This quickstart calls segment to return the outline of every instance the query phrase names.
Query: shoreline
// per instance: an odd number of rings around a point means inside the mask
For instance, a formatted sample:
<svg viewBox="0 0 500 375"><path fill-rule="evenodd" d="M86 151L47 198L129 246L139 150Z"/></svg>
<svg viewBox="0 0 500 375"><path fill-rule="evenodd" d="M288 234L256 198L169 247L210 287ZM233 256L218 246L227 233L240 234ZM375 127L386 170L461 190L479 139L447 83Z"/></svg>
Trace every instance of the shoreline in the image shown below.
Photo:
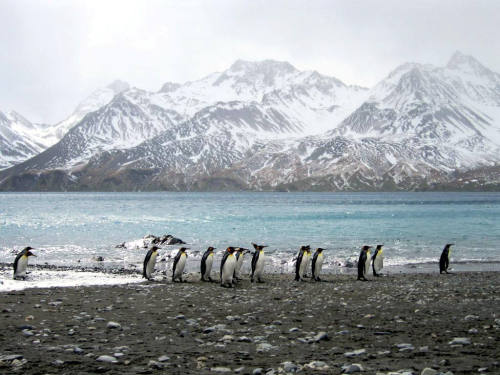
<svg viewBox="0 0 500 375"><path fill-rule="evenodd" d="M148 282L122 285L35 289L0 294L2 324L0 328L0 371L28 374L73 372L81 374L99 373L122 374L150 373L191 374L237 373L246 374L260 373L281 374L292 368L306 374L342 374L344 365L360 364L366 374L385 374L406 369L408 374L420 374L424 368L433 368L444 373L467 374L486 368L489 373L500 372L498 357L500 322L500 274L496 272L465 272L448 275L430 274L396 274L367 282L358 282L350 275L324 275L325 282L293 282L288 275L267 275L264 284L253 284L245 279L232 289L222 288L216 284L197 282L178 283Z"/></svg>

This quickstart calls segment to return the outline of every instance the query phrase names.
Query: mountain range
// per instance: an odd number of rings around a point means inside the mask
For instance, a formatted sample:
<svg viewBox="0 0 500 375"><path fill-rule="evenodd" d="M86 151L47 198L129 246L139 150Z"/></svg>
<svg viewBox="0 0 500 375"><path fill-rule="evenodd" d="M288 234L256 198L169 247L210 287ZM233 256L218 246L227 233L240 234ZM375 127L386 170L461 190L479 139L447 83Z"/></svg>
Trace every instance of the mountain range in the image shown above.
<svg viewBox="0 0 500 375"><path fill-rule="evenodd" d="M500 180L500 75L488 69L474 58L457 52L444 67L411 63L402 64L371 89L346 84L336 78L323 75L315 71L300 71L289 63L269 60L254 62L238 60L226 70L192 82L163 84L158 92L144 91L119 81L97 91L79 105L69 118L53 126L34 124L12 112L6 115L0 112L0 190L94 190L117 191L144 190L274 190L354 191L399 190L499 190Z"/></svg>

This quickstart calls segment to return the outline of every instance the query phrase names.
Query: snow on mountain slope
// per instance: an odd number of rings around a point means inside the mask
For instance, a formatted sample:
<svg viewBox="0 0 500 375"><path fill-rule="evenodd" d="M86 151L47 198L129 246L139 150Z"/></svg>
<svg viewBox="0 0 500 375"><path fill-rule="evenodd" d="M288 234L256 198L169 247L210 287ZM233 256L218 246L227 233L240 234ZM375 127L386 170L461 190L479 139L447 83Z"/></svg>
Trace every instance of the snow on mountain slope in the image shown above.
<svg viewBox="0 0 500 375"><path fill-rule="evenodd" d="M55 128L53 129L54 135L53 143L51 145L56 143L60 139L87 114L97 110L111 101L115 95L130 89L129 84L120 80L116 80L104 88L99 89L95 91L88 97L80 103L71 115L66 119L55 125Z"/></svg>
<svg viewBox="0 0 500 375"><path fill-rule="evenodd" d="M47 147L47 141L46 136L48 126L41 124L33 124L19 114L13 111L5 114L0 111L0 169L4 169L16 164L36 155Z"/></svg>
<svg viewBox="0 0 500 375"><path fill-rule="evenodd" d="M157 104L166 108L170 108L188 117L208 106L212 106L220 102L230 102L235 101L248 103L255 102L279 112L291 122L295 122L299 135L316 134L335 127L341 120L366 98L367 89L355 86L347 86L336 78L324 76L314 71L299 71L289 63L270 60L255 62L238 60L228 69L221 73L214 73L198 81L188 82L183 85L169 83L165 84L155 98Z"/></svg>
<svg viewBox="0 0 500 375"><path fill-rule="evenodd" d="M405 64L399 67L370 91L369 99L343 121L338 128L330 132L330 135L340 135L350 138L358 139L367 137L394 142L404 141L417 145L446 145L462 156L456 159L458 168L477 166L490 160L500 147L500 75L484 67L472 57L456 53L445 68L418 64Z"/></svg>

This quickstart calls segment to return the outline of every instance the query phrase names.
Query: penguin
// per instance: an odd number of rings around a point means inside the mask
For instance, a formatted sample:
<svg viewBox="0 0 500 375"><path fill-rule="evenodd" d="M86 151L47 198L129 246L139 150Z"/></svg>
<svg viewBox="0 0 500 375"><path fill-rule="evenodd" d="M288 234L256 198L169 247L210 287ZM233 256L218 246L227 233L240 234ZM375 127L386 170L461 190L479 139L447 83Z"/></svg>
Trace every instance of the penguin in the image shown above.
<svg viewBox="0 0 500 375"><path fill-rule="evenodd" d="M33 248L28 246L23 249L16 257L13 265L14 273L13 277L15 280L20 279L25 280L26 278L26 271L28 263L28 258L31 256L37 256L31 252Z"/></svg>
<svg viewBox="0 0 500 375"><path fill-rule="evenodd" d="M312 276L313 280L317 281L321 281L320 277L319 276L321 272L324 258L323 257L323 253L324 249L322 248L317 248L317 249L312 259Z"/></svg>
<svg viewBox="0 0 500 375"><path fill-rule="evenodd" d="M154 271L155 266L159 248L156 246L152 246L150 250L147 253L144 260L143 267L143 278L147 278L145 279L150 280L152 279L152 274Z"/></svg>
<svg viewBox="0 0 500 375"><path fill-rule="evenodd" d="M379 277L380 275L381 277L380 272L383 267L383 261L384 257L383 252L383 248L382 250L383 245L377 245L377 246L372 257L372 268L374 277Z"/></svg>
<svg viewBox="0 0 500 375"><path fill-rule="evenodd" d="M181 247L175 257L174 260L172 275L172 282L175 282L176 279L179 279L180 282L182 282L182 274L184 270L186 262L187 256L186 251L189 248Z"/></svg>
<svg viewBox="0 0 500 375"><path fill-rule="evenodd" d="M310 247L305 251L304 255L305 261L304 269L304 273L303 277L305 278L309 278L309 276L307 273L309 266L311 262L311 252Z"/></svg>
<svg viewBox="0 0 500 375"><path fill-rule="evenodd" d="M295 270L295 281L303 281L303 279L306 269L306 265L307 251L309 251L310 247L308 244L307 246L303 246L299 249L299 253L296 259Z"/></svg>
<svg viewBox="0 0 500 375"><path fill-rule="evenodd" d="M235 247L228 247L225 252L222 259L220 267L220 278L221 286L226 287L233 287L233 277L235 270L236 262L236 258L234 254L235 251Z"/></svg>
<svg viewBox="0 0 500 375"><path fill-rule="evenodd" d="M252 264L251 282L254 282L255 277L259 283L263 282L261 278L264 268L265 263L265 259L264 248L269 246L259 245L252 243L255 250L253 254L252 260Z"/></svg>
<svg viewBox="0 0 500 375"><path fill-rule="evenodd" d="M215 248L213 247L208 247L204 254L203 255L201 261L201 281L208 281L212 282L211 276L211 271L213 263L214 253Z"/></svg>
<svg viewBox="0 0 500 375"><path fill-rule="evenodd" d="M237 247L236 249L235 247L236 264L234 274L234 279L237 281L241 280L240 275L241 268L243 264L245 254L249 251L249 250L245 248Z"/></svg>
<svg viewBox="0 0 500 375"><path fill-rule="evenodd" d="M372 247L370 246L364 245L361 250L358 262L358 276L357 280L366 281L367 281L366 276L369 270L370 262L370 250L368 250Z"/></svg>
<svg viewBox="0 0 500 375"><path fill-rule="evenodd" d="M449 248L455 244L446 244L444 248L440 257L439 265L440 267L440 274L444 273L442 272L449 274L448 270L450 257L450 251L452 250Z"/></svg>

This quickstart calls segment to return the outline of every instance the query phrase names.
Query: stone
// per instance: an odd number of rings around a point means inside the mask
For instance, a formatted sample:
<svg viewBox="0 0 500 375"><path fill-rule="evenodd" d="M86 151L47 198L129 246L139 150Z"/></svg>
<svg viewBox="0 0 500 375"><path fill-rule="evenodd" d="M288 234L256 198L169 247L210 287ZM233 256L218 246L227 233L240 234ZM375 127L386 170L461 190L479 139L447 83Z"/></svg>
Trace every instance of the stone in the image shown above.
<svg viewBox="0 0 500 375"><path fill-rule="evenodd" d="M364 349L358 349L351 352L348 352L344 353L344 356L349 357L353 357L361 355L366 354L366 350Z"/></svg>
<svg viewBox="0 0 500 375"><path fill-rule="evenodd" d="M315 342L324 341L328 341L329 339L328 334L325 332L320 332L314 336L313 339Z"/></svg>
<svg viewBox="0 0 500 375"><path fill-rule="evenodd" d="M9 362L17 359L19 360L24 358L23 355L17 354L13 354L9 355L0 355L0 361L7 362Z"/></svg>
<svg viewBox="0 0 500 375"><path fill-rule="evenodd" d="M469 345L471 344L470 339L463 337L457 337L448 343L450 345Z"/></svg>
<svg viewBox="0 0 500 375"><path fill-rule="evenodd" d="M117 329L121 328L121 324L120 324L116 322L111 321L107 323L107 328L110 329Z"/></svg>
<svg viewBox="0 0 500 375"><path fill-rule="evenodd" d="M306 366L312 369L319 370L327 370L329 367L325 362L321 361L313 361L309 363Z"/></svg>
<svg viewBox="0 0 500 375"><path fill-rule="evenodd" d="M159 357L158 360L160 362L165 362L170 360L170 357L166 356L167 355L163 355Z"/></svg>
<svg viewBox="0 0 500 375"><path fill-rule="evenodd" d="M359 372L363 372L363 368L361 364L350 364L352 365L347 365L342 367L343 371L343 373L348 374Z"/></svg>
<svg viewBox="0 0 500 375"><path fill-rule="evenodd" d="M263 369L261 368L255 368L252 373L254 375L262 375L263 371Z"/></svg>
<svg viewBox="0 0 500 375"><path fill-rule="evenodd" d="M263 342L265 343L259 343L256 348L257 352L265 352L270 350L274 348L273 347L271 344L267 343Z"/></svg>
<svg viewBox="0 0 500 375"><path fill-rule="evenodd" d="M226 367L216 367L209 369L213 372L220 373L229 373L233 371L230 368Z"/></svg>
<svg viewBox="0 0 500 375"><path fill-rule="evenodd" d="M248 337L244 336L242 336L238 338L237 341L240 342L244 342L249 343L253 341Z"/></svg>
<svg viewBox="0 0 500 375"><path fill-rule="evenodd" d="M397 344L396 347L402 352L406 351L410 351L414 350L414 346L412 344L408 343L400 343L402 344Z"/></svg>
<svg viewBox="0 0 500 375"><path fill-rule="evenodd" d="M283 363L283 368L285 372L289 373L293 372L294 374L298 369L297 365L296 365L293 363L288 361Z"/></svg>
<svg viewBox="0 0 500 375"><path fill-rule="evenodd" d="M164 364L153 360L150 360L148 363L148 367L155 369L162 369L166 366Z"/></svg>
<svg viewBox="0 0 500 375"><path fill-rule="evenodd" d="M118 361L115 357L107 355L100 355L96 360L100 362L113 363L118 363Z"/></svg>
<svg viewBox="0 0 500 375"><path fill-rule="evenodd" d="M438 374L438 371L435 370L431 368L424 368L421 373L421 375L434 375Z"/></svg>
<svg viewBox="0 0 500 375"><path fill-rule="evenodd" d="M478 320L479 318L479 316L475 315L468 315L467 316L466 315L464 319L465 321L469 321Z"/></svg>

